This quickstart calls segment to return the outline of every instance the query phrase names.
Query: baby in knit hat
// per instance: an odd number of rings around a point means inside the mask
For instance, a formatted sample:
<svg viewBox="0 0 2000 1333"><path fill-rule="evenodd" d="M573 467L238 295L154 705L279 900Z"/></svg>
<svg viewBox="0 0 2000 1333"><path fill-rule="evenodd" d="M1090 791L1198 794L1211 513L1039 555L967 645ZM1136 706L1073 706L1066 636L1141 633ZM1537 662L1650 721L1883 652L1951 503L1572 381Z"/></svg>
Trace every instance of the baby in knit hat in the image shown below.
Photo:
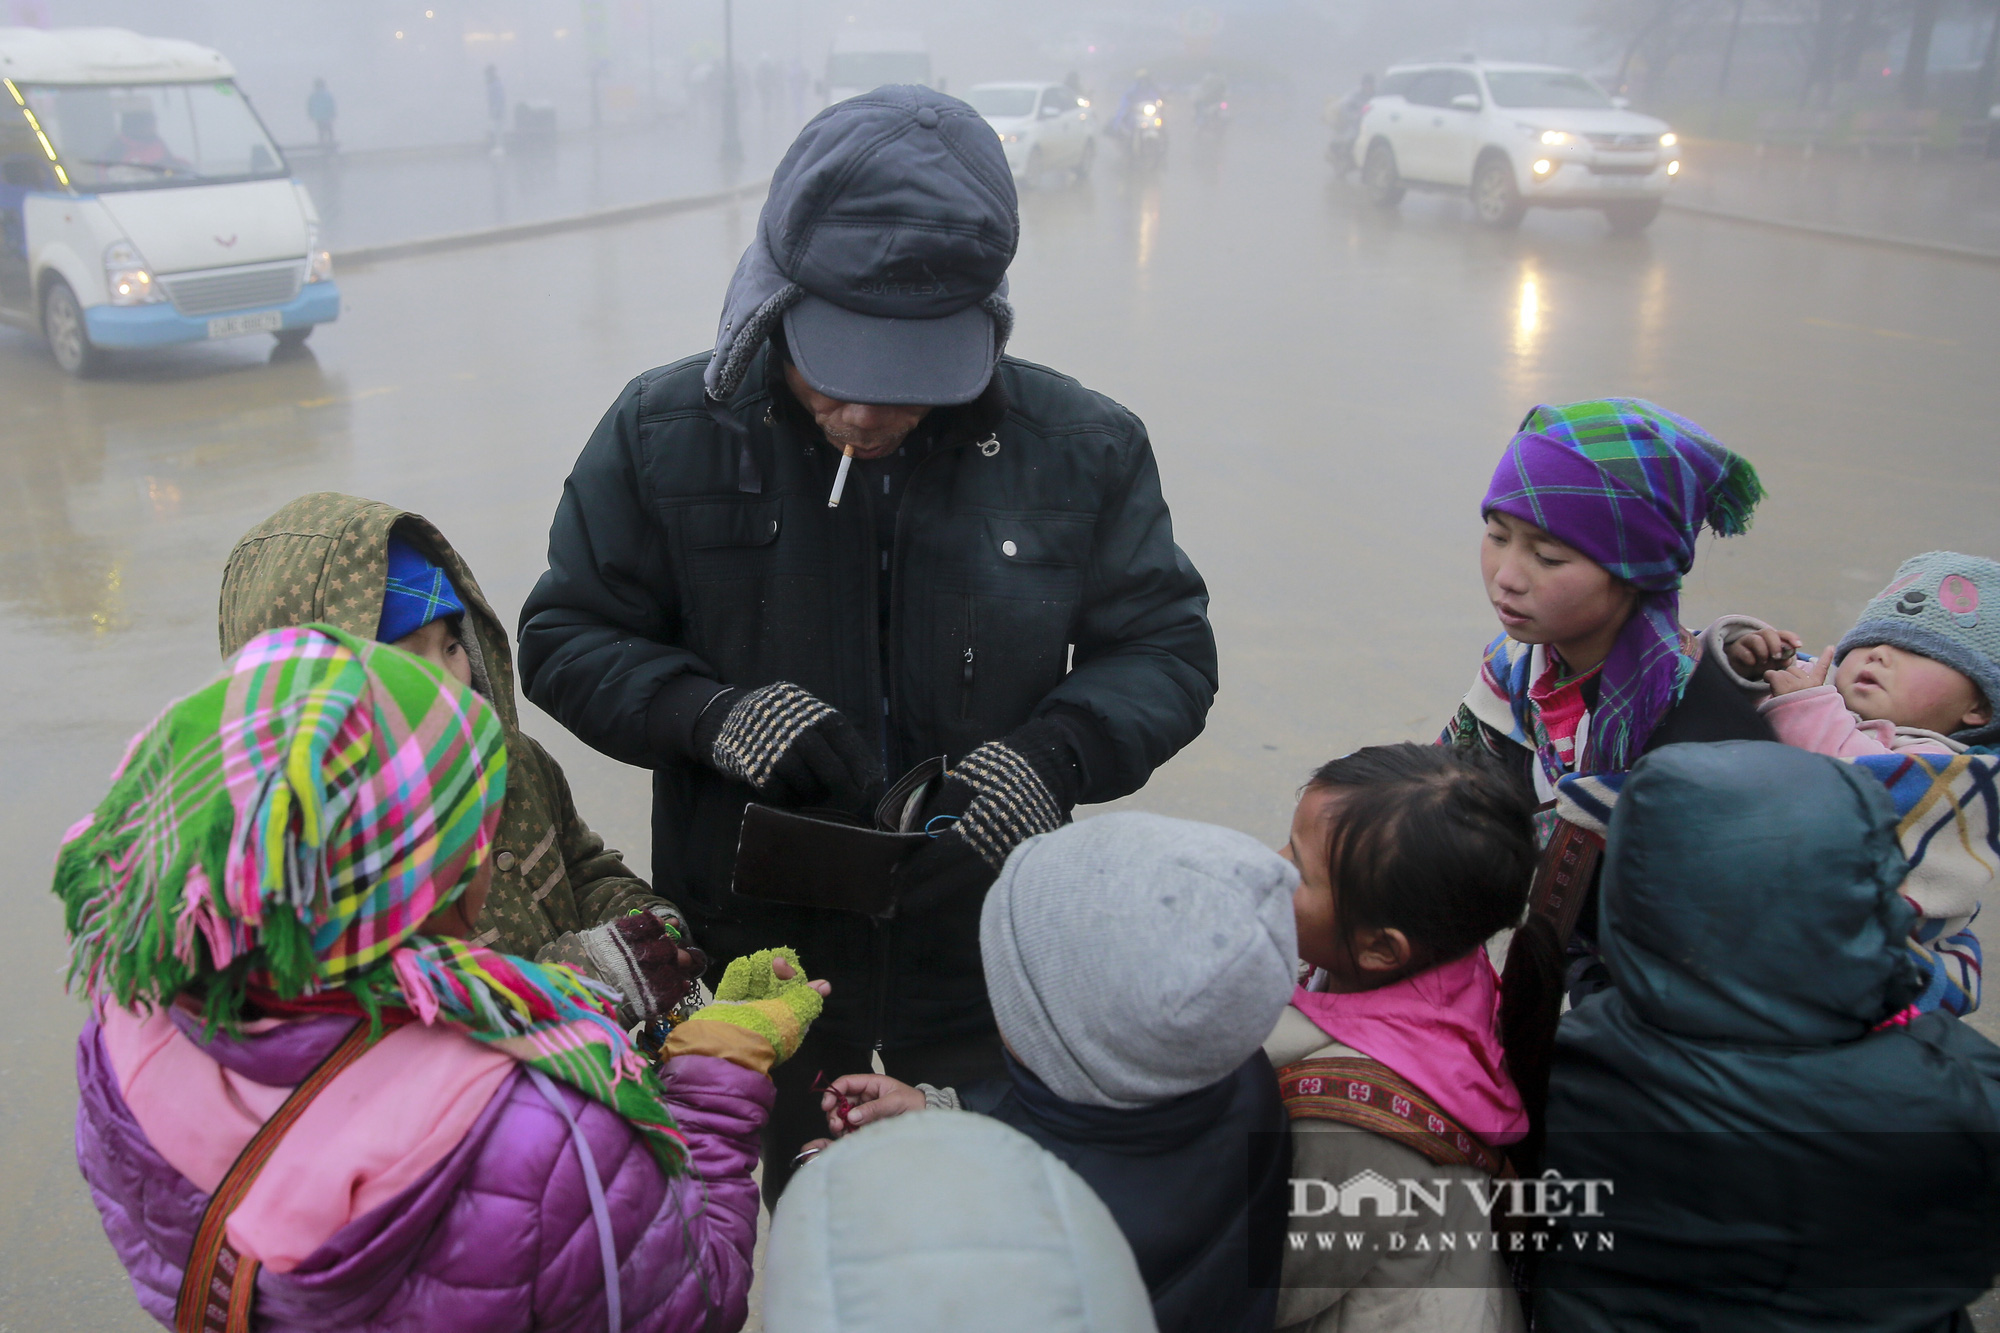
<svg viewBox="0 0 2000 1333"><path fill-rule="evenodd" d="M981 921L983 965L997 1025L1008 1055L1008 1080L950 1089L906 1085L879 1075L851 1075L835 1080L825 1098L830 1130L837 1137L882 1118L927 1108L981 1111L1016 1128L1071 1167L1103 1200L1133 1248L1161 1333L1268 1333L1275 1316L1286 1200L1286 1120L1273 1070L1260 1047L1293 993L1297 955L1292 896L1299 877L1291 865L1247 835L1218 827L1138 812L1099 816L1026 841L1011 855L984 903Z"/></svg>
<svg viewBox="0 0 2000 1333"><path fill-rule="evenodd" d="M1728 663L1745 693L1763 697L1758 707L1781 742L1823 755L1866 763L1884 756L1926 757L1954 762L1913 773L1897 762L1876 771L1893 791L1914 781L1925 795L1898 795L1899 809L1914 817L1918 806L1946 812L1957 827L1939 837L1935 818L1913 818L1903 832L1910 872L1900 892L1918 913L1910 943L1928 980L1916 1007L1966 1014L1978 1007L1983 958L1972 925L1994 884L1990 757L1957 763L1971 749L2000 745L2000 562L1955 552L1935 551L1912 557L1866 606L1851 631L1815 659L1778 662L1801 646L1800 636L1746 616L1723 617L1703 635L1705 655Z"/></svg>
<svg viewBox="0 0 2000 1333"><path fill-rule="evenodd" d="M1723 618L1706 634L1710 652L1723 651L1747 691L1770 694L1760 707L1782 742L1840 759L1887 753L1956 754L2000 742L1994 702L2000 699L2000 562L1954 552L1932 551L1905 561L1889 584L1868 603L1852 630L1815 660L1796 659L1777 670L1771 662L1801 647L1800 636L1742 615Z"/></svg>

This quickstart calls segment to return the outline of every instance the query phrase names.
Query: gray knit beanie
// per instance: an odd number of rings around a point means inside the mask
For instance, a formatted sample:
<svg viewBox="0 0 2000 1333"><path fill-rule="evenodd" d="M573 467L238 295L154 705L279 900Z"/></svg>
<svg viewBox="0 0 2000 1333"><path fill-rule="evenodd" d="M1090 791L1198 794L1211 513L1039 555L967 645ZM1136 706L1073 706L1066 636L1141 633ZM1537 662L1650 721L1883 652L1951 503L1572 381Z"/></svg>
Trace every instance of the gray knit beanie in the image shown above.
<svg viewBox="0 0 2000 1333"><path fill-rule="evenodd" d="M1138 812L1095 817L1024 842L1012 853L983 905L981 939L985 974L999 1031L1017 1058L1062 1099L1089 1105L1129 1109L1190 1093L1227 1077L1263 1043L1293 992L1297 967L1292 895L1299 878L1290 864L1246 834L1215 826Z"/></svg>
<svg viewBox="0 0 2000 1333"><path fill-rule="evenodd" d="M1851 649L1888 644L1937 661L1967 676L1981 692L1992 713L1986 725L1954 732L1951 738L1968 745L2000 744L2000 562L1948 551L1932 551L1905 560L1888 586L1867 604L1854 627L1840 641L1833 656L1836 666Z"/></svg>

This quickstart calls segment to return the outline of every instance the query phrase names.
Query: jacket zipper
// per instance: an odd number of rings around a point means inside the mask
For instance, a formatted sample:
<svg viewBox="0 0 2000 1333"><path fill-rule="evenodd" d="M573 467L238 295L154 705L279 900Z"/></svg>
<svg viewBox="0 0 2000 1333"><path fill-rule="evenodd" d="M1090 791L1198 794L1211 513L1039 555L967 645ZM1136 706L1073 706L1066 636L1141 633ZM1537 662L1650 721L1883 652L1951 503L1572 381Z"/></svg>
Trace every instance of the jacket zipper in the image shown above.
<svg viewBox="0 0 2000 1333"><path fill-rule="evenodd" d="M962 684L960 717L962 721L969 720L973 689L975 678L975 651L971 645L970 616L968 611L967 622L967 642L962 654Z"/></svg>
<svg viewBox="0 0 2000 1333"><path fill-rule="evenodd" d="M884 1049L886 1017L889 983L888 971L892 922L885 920L871 920L871 936L870 941L872 982L871 1049L879 1053Z"/></svg>

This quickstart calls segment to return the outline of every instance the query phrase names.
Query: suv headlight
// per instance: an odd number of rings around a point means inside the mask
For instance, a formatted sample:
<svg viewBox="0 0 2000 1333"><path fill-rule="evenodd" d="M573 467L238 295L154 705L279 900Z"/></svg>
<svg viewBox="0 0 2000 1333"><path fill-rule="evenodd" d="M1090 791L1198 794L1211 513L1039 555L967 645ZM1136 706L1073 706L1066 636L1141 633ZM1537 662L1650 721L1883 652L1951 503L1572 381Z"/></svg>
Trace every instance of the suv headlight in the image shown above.
<svg viewBox="0 0 2000 1333"><path fill-rule="evenodd" d="M1678 135L1670 131L1659 135L1659 146L1664 148L1676 146L1678 142Z"/></svg>
<svg viewBox="0 0 2000 1333"><path fill-rule="evenodd" d="M116 306L134 306L158 302L167 298L153 277L140 254L130 242L121 240L107 247L103 259L109 302Z"/></svg>
<svg viewBox="0 0 2000 1333"><path fill-rule="evenodd" d="M331 280L333 273L330 251L323 249L313 249L309 254L306 283L322 282Z"/></svg>

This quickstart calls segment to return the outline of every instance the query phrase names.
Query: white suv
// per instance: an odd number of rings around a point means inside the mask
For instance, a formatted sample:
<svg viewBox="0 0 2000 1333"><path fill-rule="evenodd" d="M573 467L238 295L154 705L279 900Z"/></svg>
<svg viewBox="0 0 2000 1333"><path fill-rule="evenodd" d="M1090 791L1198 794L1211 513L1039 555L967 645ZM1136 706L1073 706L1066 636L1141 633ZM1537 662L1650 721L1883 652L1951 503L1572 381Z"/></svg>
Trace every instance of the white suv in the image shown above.
<svg viewBox="0 0 2000 1333"><path fill-rule="evenodd" d="M1367 192L1383 208L1397 205L1407 188L1467 191L1480 222L1500 229L1517 225L1528 206L1602 209L1615 232L1637 232L1654 220L1680 163L1677 138L1665 122L1629 110L1581 73L1553 66L1470 62L1400 66L1388 70L1363 114L1353 153Z"/></svg>

